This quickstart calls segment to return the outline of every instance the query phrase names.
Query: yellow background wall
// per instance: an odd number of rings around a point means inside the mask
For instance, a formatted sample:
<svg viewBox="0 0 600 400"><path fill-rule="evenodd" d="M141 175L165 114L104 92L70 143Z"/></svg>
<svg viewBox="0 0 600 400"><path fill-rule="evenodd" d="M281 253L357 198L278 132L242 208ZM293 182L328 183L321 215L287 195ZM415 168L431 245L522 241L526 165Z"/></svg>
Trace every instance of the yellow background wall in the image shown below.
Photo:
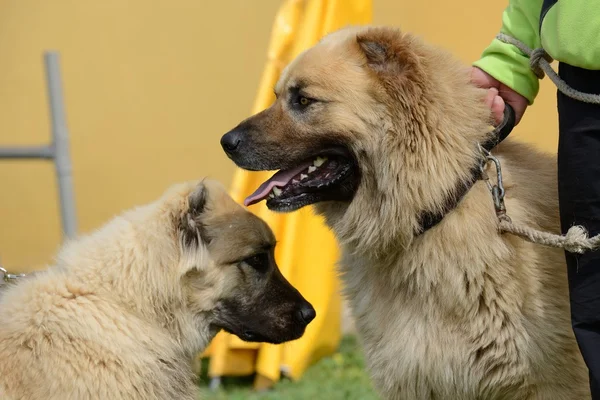
<svg viewBox="0 0 600 400"><path fill-rule="evenodd" d="M74 175L75 195L80 232L89 231L126 208L152 200L173 182L209 175L229 184L234 167L220 151L219 137L248 114L263 66L272 21L280 0L126 0L91 1L87 0L0 0L0 146L43 144L50 139L48 112L41 52L47 49L60 50ZM55 175L52 164L44 161L0 161L0 261L9 269L25 271L41 267L50 260L61 240ZM498 30L505 0L448 2L443 0L421 2L404 0L374 0L374 23L399 26L447 48L467 63L475 59ZM556 131L555 94L550 82L545 80L538 100L513 135L535 143L549 151L556 151Z"/></svg>

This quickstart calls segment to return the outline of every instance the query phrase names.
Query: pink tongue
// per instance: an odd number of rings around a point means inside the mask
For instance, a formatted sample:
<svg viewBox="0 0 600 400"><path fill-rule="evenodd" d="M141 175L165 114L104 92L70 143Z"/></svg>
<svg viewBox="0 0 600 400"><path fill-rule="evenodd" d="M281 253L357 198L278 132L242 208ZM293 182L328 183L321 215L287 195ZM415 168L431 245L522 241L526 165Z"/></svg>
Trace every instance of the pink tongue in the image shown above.
<svg viewBox="0 0 600 400"><path fill-rule="evenodd" d="M247 206L257 203L266 198L275 186L279 187L283 187L291 181L293 177L297 175L312 165L312 161L307 161L307 162L291 169L285 170L281 170L276 173L268 180L259 186L259 188L252 194L245 199L244 205Z"/></svg>

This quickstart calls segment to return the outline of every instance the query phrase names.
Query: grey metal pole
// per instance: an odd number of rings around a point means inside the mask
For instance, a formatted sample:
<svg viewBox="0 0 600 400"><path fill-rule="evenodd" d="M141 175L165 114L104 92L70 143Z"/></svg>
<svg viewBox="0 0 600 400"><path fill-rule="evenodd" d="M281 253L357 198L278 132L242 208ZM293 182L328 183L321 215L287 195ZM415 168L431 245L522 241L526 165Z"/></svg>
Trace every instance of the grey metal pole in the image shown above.
<svg viewBox="0 0 600 400"><path fill-rule="evenodd" d="M60 72L59 54L56 52L46 52L44 55L47 81L48 97L49 101L53 141L52 146L54 150L57 177L59 189L59 198L62 222L64 233L67 238L71 238L75 237L77 230L77 223L76 216L71 163L69 153L68 131L66 121L61 77Z"/></svg>
<svg viewBox="0 0 600 400"><path fill-rule="evenodd" d="M54 151L53 147L49 146L31 146L29 147L4 147L0 148L0 159L50 159L54 158Z"/></svg>

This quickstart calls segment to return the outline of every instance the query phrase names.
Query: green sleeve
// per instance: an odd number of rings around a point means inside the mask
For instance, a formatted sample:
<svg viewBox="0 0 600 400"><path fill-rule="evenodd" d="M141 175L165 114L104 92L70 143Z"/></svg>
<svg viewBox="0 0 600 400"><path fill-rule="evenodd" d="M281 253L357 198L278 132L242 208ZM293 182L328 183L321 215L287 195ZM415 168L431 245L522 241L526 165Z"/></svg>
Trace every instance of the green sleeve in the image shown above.
<svg viewBox="0 0 600 400"><path fill-rule="evenodd" d="M513 45L506 44L495 39L484 51L480 59L472 65L483 70L528 99L530 105L532 104L539 90L539 80L529 67L529 58ZM542 0L510 0L508 5L503 14L501 32L517 39L533 49L540 47L539 24Z"/></svg>

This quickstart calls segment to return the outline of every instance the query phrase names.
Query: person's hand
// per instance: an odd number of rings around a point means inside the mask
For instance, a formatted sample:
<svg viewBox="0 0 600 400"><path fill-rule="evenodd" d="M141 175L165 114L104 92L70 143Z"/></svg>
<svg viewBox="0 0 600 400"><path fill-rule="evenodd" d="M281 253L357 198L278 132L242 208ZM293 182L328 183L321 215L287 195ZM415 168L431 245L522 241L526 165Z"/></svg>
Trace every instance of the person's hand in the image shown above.
<svg viewBox="0 0 600 400"><path fill-rule="evenodd" d="M481 88L489 89L485 100L486 104L492 111L496 124L502 123L505 104L506 103L512 106L515 112L515 125L519 123L528 105L527 99L509 87L494 78L482 70L476 67L472 67L470 76L473 83Z"/></svg>

